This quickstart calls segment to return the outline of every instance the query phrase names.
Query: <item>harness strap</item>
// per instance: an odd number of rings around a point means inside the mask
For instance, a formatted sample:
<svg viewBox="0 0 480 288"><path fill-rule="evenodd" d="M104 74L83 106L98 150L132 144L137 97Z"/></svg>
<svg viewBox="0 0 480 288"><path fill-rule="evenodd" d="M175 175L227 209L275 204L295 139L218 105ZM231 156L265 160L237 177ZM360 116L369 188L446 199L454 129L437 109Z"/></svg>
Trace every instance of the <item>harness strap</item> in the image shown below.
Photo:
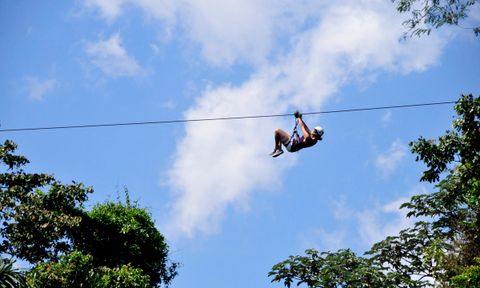
<svg viewBox="0 0 480 288"><path fill-rule="evenodd" d="M289 140L289 142L292 141L292 140L294 137L299 138L299 135L297 131L298 122L297 118L295 121L295 125Z"/></svg>

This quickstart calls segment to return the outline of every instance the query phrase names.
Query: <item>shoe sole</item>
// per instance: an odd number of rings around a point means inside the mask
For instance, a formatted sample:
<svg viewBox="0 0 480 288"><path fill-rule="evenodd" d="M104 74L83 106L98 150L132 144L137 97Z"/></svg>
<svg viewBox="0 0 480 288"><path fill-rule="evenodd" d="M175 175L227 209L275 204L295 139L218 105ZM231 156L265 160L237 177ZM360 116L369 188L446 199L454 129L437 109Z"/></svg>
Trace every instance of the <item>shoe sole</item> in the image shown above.
<svg viewBox="0 0 480 288"><path fill-rule="evenodd" d="M279 152L275 154L272 155L273 158L275 158L281 155L282 153L283 155L283 151Z"/></svg>

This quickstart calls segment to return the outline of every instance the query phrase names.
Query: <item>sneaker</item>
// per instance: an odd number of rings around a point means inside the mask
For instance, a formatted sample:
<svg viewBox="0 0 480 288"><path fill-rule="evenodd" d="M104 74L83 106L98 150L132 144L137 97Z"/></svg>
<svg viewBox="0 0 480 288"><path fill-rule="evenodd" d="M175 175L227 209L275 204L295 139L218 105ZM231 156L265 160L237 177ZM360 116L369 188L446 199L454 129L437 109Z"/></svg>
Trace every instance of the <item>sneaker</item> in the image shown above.
<svg viewBox="0 0 480 288"><path fill-rule="evenodd" d="M270 156L273 156L276 152L277 154L277 148L274 148L273 152L269 153Z"/></svg>
<svg viewBox="0 0 480 288"><path fill-rule="evenodd" d="M273 157L277 157L284 153L285 152L281 149L275 149L270 155Z"/></svg>

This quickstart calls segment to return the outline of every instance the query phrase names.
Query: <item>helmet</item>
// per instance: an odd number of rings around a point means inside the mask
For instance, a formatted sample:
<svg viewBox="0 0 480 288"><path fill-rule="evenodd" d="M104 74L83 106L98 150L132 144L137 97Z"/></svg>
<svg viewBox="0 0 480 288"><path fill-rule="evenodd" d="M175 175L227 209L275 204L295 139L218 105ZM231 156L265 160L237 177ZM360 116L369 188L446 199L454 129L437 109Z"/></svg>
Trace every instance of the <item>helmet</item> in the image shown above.
<svg viewBox="0 0 480 288"><path fill-rule="evenodd" d="M313 132L317 134L320 140L321 140L324 133L324 129L322 127L318 126L314 128L313 131Z"/></svg>

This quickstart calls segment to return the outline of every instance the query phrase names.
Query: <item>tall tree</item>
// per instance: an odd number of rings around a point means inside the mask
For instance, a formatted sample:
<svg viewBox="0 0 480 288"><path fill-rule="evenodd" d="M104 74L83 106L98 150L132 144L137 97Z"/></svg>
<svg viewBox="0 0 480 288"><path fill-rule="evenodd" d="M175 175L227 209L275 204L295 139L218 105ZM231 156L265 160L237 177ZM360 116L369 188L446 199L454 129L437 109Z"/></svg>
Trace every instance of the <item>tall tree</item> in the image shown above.
<svg viewBox="0 0 480 288"><path fill-rule="evenodd" d="M68 234L79 226L83 213L81 205L87 200L87 195L92 192L92 188L86 188L80 183L65 185L56 180L50 175L46 174L28 173L23 170L23 166L30 162L23 156L13 154L18 145L8 140L0 147L0 166L6 167L6 171L0 173L0 234L3 240L0 246L0 253L7 253L16 257L34 263L46 260L57 260L61 254L71 250L71 242L68 238ZM46 188L46 191L40 190Z"/></svg>
<svg viewBox="0 0 480 288"><path fill-rule="evenodd" d="M168 260L168 246L164 237L156 228L149 213L145 210L131 204L127 200L126 204L109 202L97 205L88 213L82 224L78 234L74 238L76 248L87 254L95 255L93 262L95 266L103 266L112 267L130 264L143 270L145 274L149 276L152 285L169 284L176 275L177 264Z"/></svg>
<svg viewBox="0 0 480 288"><path fill-rule="evenodd" d="M274 265L268 275L273 277L272 282L283 282L284 285L289 288L294 284L298 286L305 284L309 287L326 287L330 288L341 287L373 287L396 288L395 283L391 276L383 273L381 269L373 262L369 259L362 257L357 257L354 252L348 249L343 249L336 252L323 252L321 253L314 249L308 249L305 256L291 256L286 260Z"/></svg>
<svg viewBox="0 0 480 288"><path fill-rule="evenodd" d="M35 266L27 278L32 287L120 287L156 287L162 284L168 285L176 275L177 264L168 260L168 246L164 237L156 228L149 213L135 205L118 203L108 203L97 205L90 211L86 211L83 205L92 189L84 187L82 183L63 184L47 174L26 173L22 168L29 162L25 157L15 154L16 144L7 140L0 148L0 168L7 168L0 173L0 234L2 241L0 245L0 253L5 253L28 261Z"/></svg>
<svg viewBox="0 0 480 288"><path fill-rule="evenodd" d="M409 209L408 217L422 217L429 221L420 221L416 223L415 227L401 231L399 236L390 237L374 245L370 253L386 267L394 267L407 275L417 271L420 275L432 277L445 285L466 266L475 265L475 258L480 256L480 98L469 95L461 98L455 108L458 116L453 123L453 130L435 140L427 140L423 138L411 143L412 151L417 154L417 161L423 161L428 167L421 177L421 181L436 183L436 192L414 196L401 207Z"/></svg>

